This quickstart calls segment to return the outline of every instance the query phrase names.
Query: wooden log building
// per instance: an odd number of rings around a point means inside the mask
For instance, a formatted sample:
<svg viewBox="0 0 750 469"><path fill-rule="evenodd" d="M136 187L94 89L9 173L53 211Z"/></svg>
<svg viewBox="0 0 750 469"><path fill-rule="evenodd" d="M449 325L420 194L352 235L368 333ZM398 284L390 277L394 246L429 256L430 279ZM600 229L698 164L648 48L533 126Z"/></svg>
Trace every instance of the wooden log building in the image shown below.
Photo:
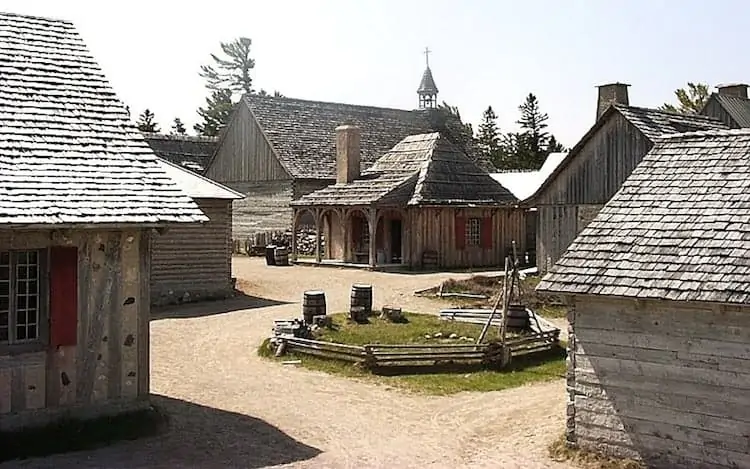
<svg viewBox="0 0 750 469"><path fill-rule="evenodd" d="M161 167L186 195L192 198L209 220L201 224L187 224L171 226L159 236L154 238L152 246L151 287L151 305L161 305L211 299L222 299L231 296L234 290L231 272L232 252L232 201L243 198L241 194L175 164L160 159Z"/></svg>
<svg viewBox="0 0 750 469"><path fill-rule="evenodd" d="M536 260L540 272L546 272L562 255L578 234L596 215L603 206L619 189L644 156L652 147L659 136L680 132L728 128L717 119L696 115L677 114L659 110L629 106L628 85L620 83L599 86L596 123L570 151L536 192L521 204L526 207L537 208Z"/></svg>
<svg viewBox="0 0 750 469"><path fill-rule="evenodd" d="M44 424L59 417L90 417L121 412L149 404L149 278L152 229L175 223L199 223L207 220L196 205L169 179L135 127L72 23L0 12L0 279L0 431Z"/></svg>
<svg viewBox="0 0 750 469"><path fill-rule="evenodd" d="M292 224L292 212L289 203L307 194L335 183L335 127L344 122L350 122L362 129L361 152L361 165L365 170L403 138L409 135L439 131L461 148L484 169L494 170L492 163L481 157L475 149L471 130L461 122L459 117L443 107L437 107L437 91L431 71L427 66L418 91L419 109L406 110L255 95L245 95L238 104L227 127L222 133L218 148L208 165L206 176L244 194L245 198L234 203L234 236L243 239L257 231L288 231ZM313 219L305 219L303 224L313 224Z"/></svg>
<svg viewBox="0 0 750 469"><path fill-rule="evenodd" d="M167 161L180 167L185 168L202 175L205 173L208 163L216 150L218 143L218 137L192 136L181 134L166 134L147 132L142 132L144 138L156 155L162 159Z"/></svg>
<svg viewBox="0 0 750 469"><path fill-rule="evenodd" d="M516 241L519 253L525 250L525 224L524 211L518 208L516 198L440 133L423 134L406 137L365 171L360 172L360 129L352 125L343 125L337 128L337 183L292 201L295 226L306 213L314 220L317 233L326 235L325 253L317 245L316 262L328 261L368 265L373 268L388 265L449 268L462 267L500 266Z"/></svg>
<svg viewBox="0 0 750 469"><path fill-rule="evenodd" d="M653 468L695 467L716 469L750 467L750 266L750 129L686 133L662 137L609 202L579 236L539 285L537 290L566 296L569 309L568 407L567 441L582 448L641 459Z"/></svg>

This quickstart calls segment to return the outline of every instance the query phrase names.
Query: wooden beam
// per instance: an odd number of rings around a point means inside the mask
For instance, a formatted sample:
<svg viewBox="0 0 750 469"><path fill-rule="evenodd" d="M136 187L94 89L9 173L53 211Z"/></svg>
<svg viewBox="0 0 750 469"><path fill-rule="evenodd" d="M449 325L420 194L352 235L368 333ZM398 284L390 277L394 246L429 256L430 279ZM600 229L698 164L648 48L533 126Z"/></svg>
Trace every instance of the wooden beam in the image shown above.
<svg viewBox="0 0 750 469"><path fill-rule="evenodd" d="M293 215L292 220L293 218L292 229L292 237L291 242L292 246L291 251L291 259L293 263L297 261L297 234L298 212L298 208L293 208Z"/></svg>
<svg viewBox="0 0 750 469"><path fill-rule="evenodd" d="M378 212L376 208L372 207L369 208L367 213L369 234L370 235L369 242L369 264L371 268L375 268L377 266L376 257L376 249L377 245L376 240L377 228L378 216Z"/></svg>
<svg viewBox="0 0 750 469"><path fill-rule="evenodd" d="M316 234L316 244L315 248L316 256L316 261L319 265L322 262L321 244L320 234L321 230L321 209L316 207L314 215L315 216Z"/></svg>

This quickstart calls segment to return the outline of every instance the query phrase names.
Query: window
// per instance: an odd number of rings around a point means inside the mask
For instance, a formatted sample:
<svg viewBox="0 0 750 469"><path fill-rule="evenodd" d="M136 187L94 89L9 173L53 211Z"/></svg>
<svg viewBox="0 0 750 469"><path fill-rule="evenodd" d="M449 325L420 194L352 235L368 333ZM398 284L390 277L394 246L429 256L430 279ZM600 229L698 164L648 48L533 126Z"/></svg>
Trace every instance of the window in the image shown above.
<svg viewBox="0 0 750 469"><path fill-rule="evenodd" d="M466 224L466 244L469 246L481 246L481 230L482 220L479 218L468 218Z"/></svg>
<svg viewBox="0 0 750 469"><path fill-rule="evenodd" d="M36 341L40 339L42 335L43 316L40 283L42 279L40 264L42 254L38 251L5 251L0 253L0 344L22 344Z"/></svg>

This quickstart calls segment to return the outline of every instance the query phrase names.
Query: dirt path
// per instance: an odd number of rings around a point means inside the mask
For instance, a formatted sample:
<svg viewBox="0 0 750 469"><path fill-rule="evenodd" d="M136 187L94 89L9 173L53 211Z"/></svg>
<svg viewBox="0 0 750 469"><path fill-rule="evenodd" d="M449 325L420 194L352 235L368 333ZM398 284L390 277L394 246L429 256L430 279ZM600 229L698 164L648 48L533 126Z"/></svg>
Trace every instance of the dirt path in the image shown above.
<svg viewBox="0 0 750 469"><path fill-rule="evenodd" d="M154 399L170 411L173 429L159 438L118 444L104 449L4 465L0 467L48 468L256 468L273 466L295 468L565 468L547 459L546 446L562 432L564 419L564 385L563 380L500 392L463 394L441 397L406 395L386 387L285 366L258 359L254 349L270 332L273 318L299 316L301 293L308 289L324 289L330 310L346 309L352 282L373 283L375 307L389 302L414 311L435 311L442 306L429 299L413 297L413 290L431 286L456 274L404 275L309 267L268 268L258 259L236 258L234 269L247 291L262 299L237 299L217 305L197 305L169 311L152 322L152 392L161 396Z"/></svg>

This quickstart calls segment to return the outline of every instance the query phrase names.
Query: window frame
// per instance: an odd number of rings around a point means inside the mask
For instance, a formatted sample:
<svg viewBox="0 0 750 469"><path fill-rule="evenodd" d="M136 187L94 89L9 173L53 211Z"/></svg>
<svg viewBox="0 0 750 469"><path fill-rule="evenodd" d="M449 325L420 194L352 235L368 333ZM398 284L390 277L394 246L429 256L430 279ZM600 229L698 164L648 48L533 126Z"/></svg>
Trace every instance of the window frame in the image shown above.
<svg viewBox="0 0 750 469"><path fill-rule="evenodd" d="M466 217L465 234L465 245L468 247L482 247L482 217ZM475 232L471 232L473 228L475 228Z"/></svg>
<svg viewBox="0 0 750 469"><path fill-rule="evenodd" d="M49 287L49 249L6 249L0 250L0 255L8 253L10 274L9 279L9 312L8 331L9 340L0 342L0 355L11 355L21 353L29 353L44 350L49 342L49 300L50 296ZM17 318L17 310L16 306L18 287L18 263L19 253L35 252L37 256L37 267L38 271L37 280L37 337L33 339L26 339L19 341L15 339Z"/></svg>

